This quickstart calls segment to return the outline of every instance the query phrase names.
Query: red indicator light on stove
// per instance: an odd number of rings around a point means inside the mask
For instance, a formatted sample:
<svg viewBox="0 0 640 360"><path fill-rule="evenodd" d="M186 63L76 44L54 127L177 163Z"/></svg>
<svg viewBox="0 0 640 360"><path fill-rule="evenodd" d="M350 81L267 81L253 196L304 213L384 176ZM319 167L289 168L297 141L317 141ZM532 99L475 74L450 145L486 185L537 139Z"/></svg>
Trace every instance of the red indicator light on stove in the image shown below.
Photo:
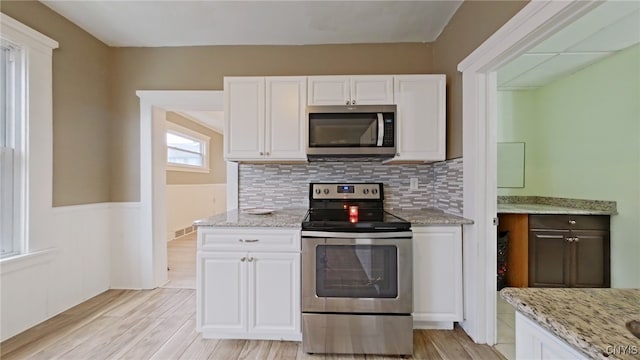
<svg viewBox="0 0 640 360"><path fill-rule="evenodd" d="M358 206L349 206L349 220L351 223L355 223L358 222Z"/></svg>

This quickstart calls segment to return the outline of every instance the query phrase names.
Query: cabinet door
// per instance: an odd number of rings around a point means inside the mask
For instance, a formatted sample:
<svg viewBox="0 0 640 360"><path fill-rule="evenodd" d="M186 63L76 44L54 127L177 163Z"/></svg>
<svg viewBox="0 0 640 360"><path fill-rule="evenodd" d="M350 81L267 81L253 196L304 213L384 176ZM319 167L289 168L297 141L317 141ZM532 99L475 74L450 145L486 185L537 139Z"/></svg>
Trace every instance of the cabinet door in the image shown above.
<svg viewBox="0 0 640 360"><path fill-rule="evenodd" d="M225 134L224 138L225 146L225 159L230 160L262 159L264 151L264 138L265 88L264 77L225 77L224 82L225 108Z"/></svg>
<svg viewBox="0 0 640 360"><path fill-rule="evenodd" d="M306 120L305 116L306 110L306 77L266 77L266 135L265 154L268 160L306 160L306 144L305 140L306 132Z"/></svg>
<svg viewBox="0 0 640 360"><path fill-rule="evenodd" d="M392 160L407 161L437 161L445 159L446 147L446 106L445 89L446 79L445 75L404 75L394 77L394 99L397 106L397 156Z"/></svg>
<svg viewBox="0 0 640 360"><path fill-rule="evenodd" d="M609 260L610 262L609 247L609 231L585 230L573 230L571 236L575 239L572 243L573 261L572 286L577 287L609 287L610 283Z"/></svg>
<svg viewBox="0 0 640 360"><path fill-rule="evenodd" d="M300 253L259 253L249 253L249 298L253 300L249 307L249 331L258 334L299 334L301 313L300 306Z"/></svg>
<svg viewBox="0 0 640 360"><path fill-rule="evenodd" d="M197 321L197 330L206 333L240 333L246 331L247 321L247 280L246 267L247 262L241 259L246 258L246 253L234 252L225 253L219 252L200 252L197 256Z"/></svg>
<svg viewBox="0 0 640 360"><path fill-rule="evenodd" d="M394 104L393 100L393 76L378 75L380 76L351 76L350 82L351 96L351 104L360 105L368 105L366 104L381 105Z"/></svg>
<svg viewBox="0 0 640 360"><path fill-rule="evenodd" d="M308 78L308 105L344 105L350 103L350 76L312 76Z"/></svg>
<svg viewBox="0 0 640 360"><path fill-rule="evenodd" d="M462 321L462 239L460 226L427 226L413 228L413 247L414 313L414 327L420 327L419 322L447 322Z"/></svg>
<svg viewBox="0 0 640 360"><path fill-rule="evenodd" d="M570 270L571 264L570 257L570 243L565 238L570 237L569 230L541 230L535 229L529 231L529 287L566 287L570 285Z"/></svg>

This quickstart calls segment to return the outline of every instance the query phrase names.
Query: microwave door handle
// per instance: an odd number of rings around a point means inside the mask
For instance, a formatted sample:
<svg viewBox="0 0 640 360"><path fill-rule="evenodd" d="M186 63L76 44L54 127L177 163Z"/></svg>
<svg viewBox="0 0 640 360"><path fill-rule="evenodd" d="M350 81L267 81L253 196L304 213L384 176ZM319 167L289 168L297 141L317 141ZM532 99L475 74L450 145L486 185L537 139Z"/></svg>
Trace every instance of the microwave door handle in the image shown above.
<svg viewBox="0 0 640 360"><path fill-rule="evenodd" d="M380 147L381 146L383 145L384 133L384 127L383 114L381 113L377 113L378 134L377 142L376 146Z"/></svg>

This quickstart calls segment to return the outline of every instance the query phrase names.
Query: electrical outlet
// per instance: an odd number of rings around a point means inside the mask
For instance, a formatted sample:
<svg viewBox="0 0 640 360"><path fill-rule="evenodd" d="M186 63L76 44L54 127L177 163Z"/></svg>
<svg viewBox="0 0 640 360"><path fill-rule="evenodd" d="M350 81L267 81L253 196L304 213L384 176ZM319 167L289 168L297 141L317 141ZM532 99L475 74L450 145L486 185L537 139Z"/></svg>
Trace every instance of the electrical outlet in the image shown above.
<svg viewBox="0 0 640 360"><path fill-rule="evenodd" d="M413 191L418 190L418 184L419 186L418 178L410 178L410 190Z"/></svg>

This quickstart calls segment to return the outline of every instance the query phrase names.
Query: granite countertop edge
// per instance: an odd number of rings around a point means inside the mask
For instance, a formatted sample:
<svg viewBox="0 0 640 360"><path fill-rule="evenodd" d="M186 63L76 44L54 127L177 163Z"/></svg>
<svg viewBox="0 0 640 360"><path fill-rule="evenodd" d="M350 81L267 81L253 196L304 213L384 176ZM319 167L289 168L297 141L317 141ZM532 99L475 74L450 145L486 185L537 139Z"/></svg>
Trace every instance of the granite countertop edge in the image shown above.
<svg viewBox="0 0 640 360"><path fill-rule="evenodd" d="M626 341L634 342L632 335L625 333L626 329L612 334L605 332L613 341L606 342L596 330L591 330L594 334L583 334L585 328L590 329L583 318L570 314L564 314L562 318L544 312L544 304L536 304L531 298L527 298L526 291L531 288L506 288L500 291L500 296L522 314L565 342L576 350L593 359L627 359L634 358L624 355L618 356L607 352L607 345L622 345ZM598 290L607 291L617 297L634 296L636 297L640 295L639 289L611 289L601 288L597 289L572 289L576 291ZM533 288L549 292L538 297L544 297L544 302L552 303L558 301L566 300L566 294L557 293L555 296L553 290L563 291L558 289ZM594 303L589 309L598 314L602 312L602 304ZM622 312L626 315L633 316L624 308ZM593 343L586 340L598 341L601 343ZM595 317L596 321L603 320ZM629 291L635 291L632 295ZM629 345L638 346L633 343ZM591 293L585 296L592 296ZM634 341L639 344L638 340ZM615 305L621 307L623 305Z"/></svg>
<svg viewBox="0 0 640 360"><path fill-rule="evenodd" d="M498 203L497 208L499 213L530 214L555 214L578 215L617 215L617 203L613 201L591 200L537 196L498 196Z"/></svg>
<svg viewBox="0 0 640 360"><path fill-rule="evenodd" d="M234 210L197 220L193 224L197 226L224 227L267 227L300 228L303 220L308 209L304 208L287 208L283 209L276 209L272 214L262 215L251 215L242 210ZM388 211L397 216L411 222L412 226L431 225L456 225L473 224L473 221L460 216L447 213L441 210L433 209L388 209Z"/></svg>

